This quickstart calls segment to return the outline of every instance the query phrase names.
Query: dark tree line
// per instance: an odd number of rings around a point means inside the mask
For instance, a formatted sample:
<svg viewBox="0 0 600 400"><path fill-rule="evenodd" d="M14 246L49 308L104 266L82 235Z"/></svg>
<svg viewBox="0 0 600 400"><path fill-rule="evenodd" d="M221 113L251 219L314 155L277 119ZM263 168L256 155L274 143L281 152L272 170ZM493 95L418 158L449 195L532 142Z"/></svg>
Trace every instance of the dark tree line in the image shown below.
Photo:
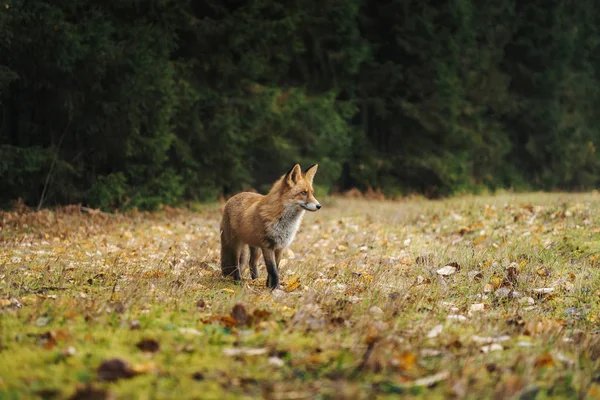
<svg viewBox="0 0 600 400"><path fill-rule="evenodd" d="M294 162L320 164L318 183L321 191L374 187L392 195L418 192L434 197L496 188L581 190L598 187L600 158L594 147L600 142L600 15L595 1L517 0L391 0L369 1L342 0L248 1L104 0L4 0L0 4L0 204L21 198L29 204L81 202L94 206L151 208L188 199L211 200L252 186L262 191Z"/></svg>

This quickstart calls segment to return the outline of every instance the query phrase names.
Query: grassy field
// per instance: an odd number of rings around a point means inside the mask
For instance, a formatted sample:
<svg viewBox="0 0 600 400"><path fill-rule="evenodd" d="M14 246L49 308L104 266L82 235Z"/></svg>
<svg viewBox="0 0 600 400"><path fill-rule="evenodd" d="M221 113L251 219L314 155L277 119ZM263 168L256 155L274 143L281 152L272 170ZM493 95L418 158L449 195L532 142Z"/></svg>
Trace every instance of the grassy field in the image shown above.
<svg viewBox="0 0 600 400"><path fill-rule="evenodd" d="M298 235L280 265L283 289L271 292L265 288L265 270L261 260L259 280L251 281L246 267L242 287L220 277L218 226L220 219L219 206L202 206L194 211L166 209L159 213L104 214L73 207L37 212L24 210L0 213L0 399L50 398L221 399L227 398L322 399L392 398L402 394L410 398L600 398L600 194L541 194L464 197L441 201L410 200L393 202L322 198L323 210L306 215Z"/></svg>

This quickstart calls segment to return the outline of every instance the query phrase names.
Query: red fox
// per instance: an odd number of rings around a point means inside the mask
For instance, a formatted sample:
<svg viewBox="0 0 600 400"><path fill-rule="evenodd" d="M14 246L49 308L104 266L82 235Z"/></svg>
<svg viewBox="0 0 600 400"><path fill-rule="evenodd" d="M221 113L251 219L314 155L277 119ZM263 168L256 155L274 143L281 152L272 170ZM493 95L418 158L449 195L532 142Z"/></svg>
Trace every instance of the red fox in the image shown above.
<svg viewBox="0 0 600 400"><path fill-rule="evenodd" d="M221 223L221 266L223 277L233 276L235 281L241 281L241 269L246 260L245 254L246 246L250 249L249 263L251 278L255 280L258 276L257 267L260 248L264 258L268 274L266 286L273 290L279 286L278 268L282 251L291 244L300 225L305 210L314 212L320 209L321 205L314 196L312 183L318 168L316 163L303 173L299 164L295 165L275 183L267 195L262 195L257 193L243 192L232 197L226 202Z"/></svg>

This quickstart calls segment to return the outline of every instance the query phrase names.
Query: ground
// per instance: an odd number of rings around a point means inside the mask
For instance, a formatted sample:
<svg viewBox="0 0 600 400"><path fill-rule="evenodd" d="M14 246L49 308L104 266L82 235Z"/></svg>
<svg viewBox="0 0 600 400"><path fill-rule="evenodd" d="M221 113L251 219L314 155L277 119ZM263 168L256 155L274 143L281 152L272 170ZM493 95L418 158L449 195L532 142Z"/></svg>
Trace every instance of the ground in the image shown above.
<svg viewBox="0 0 600 400"><path fill-rule="evenodd" d="M323 209L306 215L297 236L280 267L284 289L272 292L265 288L265 268L261 260L259 280L251 281L246 267L242 286L219 276L219 205L197 206L192 209L166 209L156 213L107 214L74 206L36 212L20 209L0 214L0 399L39 398L182 398L213 399L263 397L273 399L332 398L389 398L402 394L410 398L566 398L600 398L600 194L507 194L436 201L416 199L393 202L322 198Z"/></svg>

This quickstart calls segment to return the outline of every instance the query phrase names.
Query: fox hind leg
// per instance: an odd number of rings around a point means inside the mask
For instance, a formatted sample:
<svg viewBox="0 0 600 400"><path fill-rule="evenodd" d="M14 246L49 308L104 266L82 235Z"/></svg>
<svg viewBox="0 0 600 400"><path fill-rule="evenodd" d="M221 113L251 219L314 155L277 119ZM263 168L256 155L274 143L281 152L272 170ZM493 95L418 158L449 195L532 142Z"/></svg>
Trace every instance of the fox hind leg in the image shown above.
<svg viewBox="0 0 600 400"><path fill-rule="evenodd" d="M250 258L249 265L251 278L254 280L258 277L258 272L257 267L259 256L260 258L259 248L255 247L250 247Z"/></svg>
<svg viewBox="0 0 600 400"><path fill-rule="evenodd" d="M243 270L246 264L248 264L249 260L249 247L246 245L242 245L241 248L238 260L238 268L240 276L243 274Z"/></svg>
<svg viewBox="0 0 600 400"><path fill-rule="evenodd" d="M283 249L278 248L280 249L275 249L275 261L278 268L279 266L280 262L283 250Z"/></svg>
<svg viewBox="0 0 600 400"><path fill-rule="evenodd" d="M224 240L224 236L222 233L221 238L221 265L222 275L225 277L233 277L235 281L240 281L241 279L239 267L239 263L241 247L238 243L233 243L230 241Z"/></svg>

